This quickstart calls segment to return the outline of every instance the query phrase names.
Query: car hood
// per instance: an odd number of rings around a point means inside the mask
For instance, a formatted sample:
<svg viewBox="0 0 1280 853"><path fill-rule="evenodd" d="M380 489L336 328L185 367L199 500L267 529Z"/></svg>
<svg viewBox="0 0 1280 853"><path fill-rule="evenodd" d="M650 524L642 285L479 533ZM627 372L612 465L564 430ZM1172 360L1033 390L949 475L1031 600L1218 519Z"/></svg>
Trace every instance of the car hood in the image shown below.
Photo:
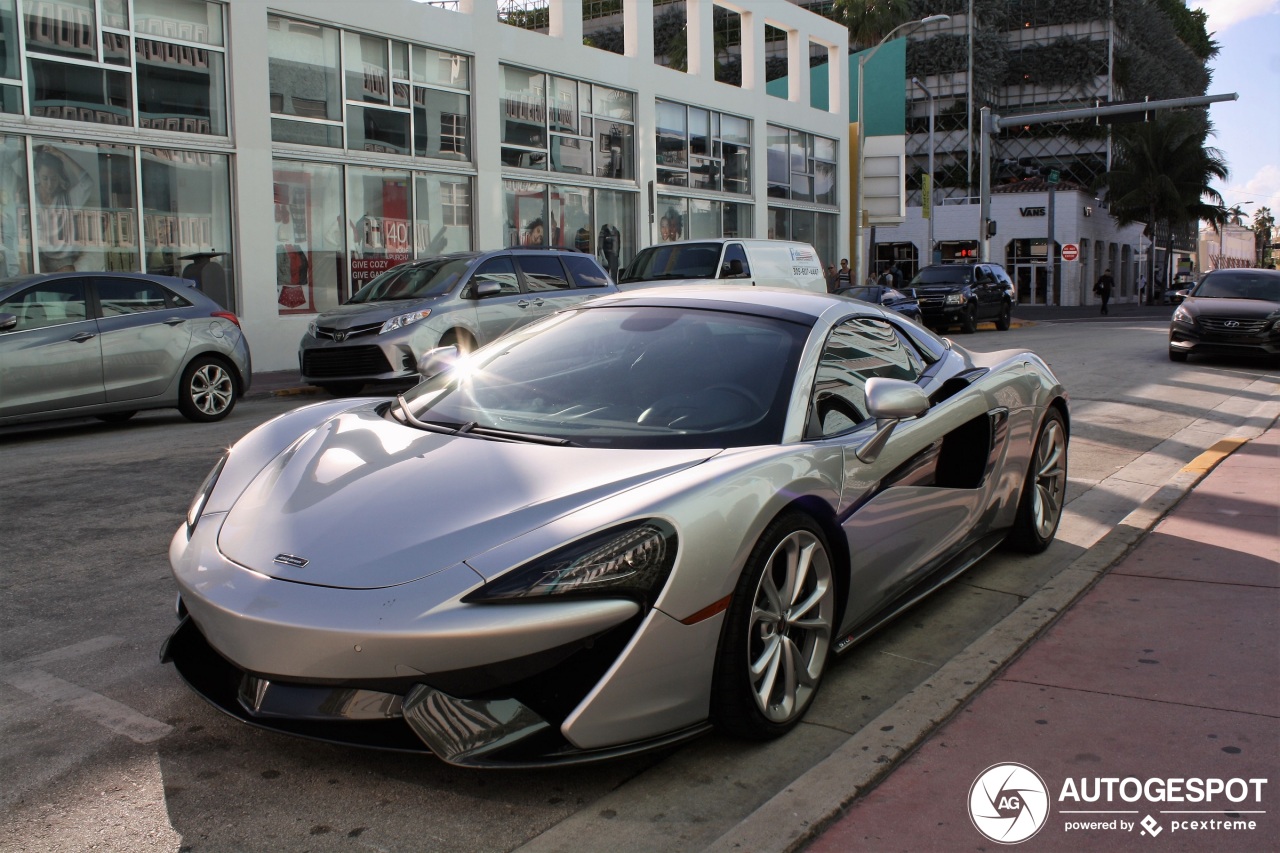
<svg viewBox="0 0 1280 853"><path fill-rule="evenodd" d="M1244 299L1213 297L1191 297L1184 300L1182 305L1189 310L1221 318L1261 318L1280 310L1280 303L1267 300Z"/></svg>
<svg viewBox="0 0 1280 853"><path fill-rule="evenodd" d="M384 321L398 315L431 307L439 301L441 297L431 297L379 302L357 303L346 303L325 311L316 318L316 325L327 328L344 328Z"/></svg>
<svg viewBox="0 0 1280 853"><path fill-rule="evenodd" d="M434 574L593 502L697 464L716 454L717 450L617 450L510 443L425 432L388 421L370 409L338 413L304 435L254 477L224 518L217 542L224 556L261 574L296 582L341 588L372 589L403 584Z"/></svg>

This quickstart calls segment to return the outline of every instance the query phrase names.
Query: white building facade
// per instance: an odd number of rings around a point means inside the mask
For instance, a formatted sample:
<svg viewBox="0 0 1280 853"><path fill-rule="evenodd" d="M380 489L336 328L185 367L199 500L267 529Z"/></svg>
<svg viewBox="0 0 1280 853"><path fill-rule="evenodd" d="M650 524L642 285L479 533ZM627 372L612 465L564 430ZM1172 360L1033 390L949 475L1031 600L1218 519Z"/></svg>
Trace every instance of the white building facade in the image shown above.
<svg viewBox="0 0 1280 853"><path fill-rule="evenodd" d="M789 4L730 4L689 0L687 71L656 64L651 3L621 3L622 52L584 45L583 3L552 0L541 32L504 23L497 0L430 5L405 0L353 3L330 0L0 0L0 249L6 275L54 271L135 270L200 277L204 289L240 315L259 371L295 368L297 342L316 313L338 304L380 271L406 259L434 253L520 244L564 245L596 255L615 270L640 248L663 239L721 236L776 237L812 241L827 263L848 252L842 211L849 207L847 64L835 61L825 97L813 98L804 65L814 47L838 58L848 52L845 28ZM741 26L743 71L736 82L718 82L712 22L717 5L732 10ZM785 99L766 95L763 62L766 32L784 32L794 67Z"/></svg>

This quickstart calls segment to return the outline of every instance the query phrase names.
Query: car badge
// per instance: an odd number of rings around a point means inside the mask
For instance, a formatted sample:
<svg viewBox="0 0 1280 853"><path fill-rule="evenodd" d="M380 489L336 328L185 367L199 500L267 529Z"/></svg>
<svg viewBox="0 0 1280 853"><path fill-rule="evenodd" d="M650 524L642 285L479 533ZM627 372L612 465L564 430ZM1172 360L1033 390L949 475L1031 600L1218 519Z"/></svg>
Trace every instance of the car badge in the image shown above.
<svg viewBox="0 0 1280 853"><path fill-rule="evenodd" d="M310 560L290 554L281 553L275 557L273 562L297 568L305 568L308 564Z"/></svg>
<svg viewBox="0 0 1280 853"><path fill-rule="evenodd" d="M347 332L338 331L333 333L333 338L335 342L343 342L347 337Z"/></svg>
<svg viewBox="0 0 1280 853"><path fill-rule="evenodd" d="M1240 326L1239 321L1235 320L1229 320L1224 322L1224 326L1228 328L1236 328Z"/></svg>

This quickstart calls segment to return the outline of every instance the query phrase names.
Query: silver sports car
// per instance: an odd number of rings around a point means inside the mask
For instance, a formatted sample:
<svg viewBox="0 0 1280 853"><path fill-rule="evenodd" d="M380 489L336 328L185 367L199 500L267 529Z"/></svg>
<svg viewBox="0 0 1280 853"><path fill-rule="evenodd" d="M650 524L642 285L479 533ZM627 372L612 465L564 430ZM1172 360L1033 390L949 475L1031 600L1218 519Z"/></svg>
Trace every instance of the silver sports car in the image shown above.
<svg viewBox="0 0 1280 853"><path fill-rule="evenodd" d="M439 350L422 359L425 381L397 399L337 400L297 409L257 428L225 454L202 485L170 547L181 622L162 652L194 689L219 708L248 723L301 736L393 749L428 750L447 762L469 766L540 765L594 760L673 743L715 727L743 738L770 738L790 730L811 706L830 658L1003 543L1031 553L1048 547L1061 517L1067 473L1067 395L1044 362L1029 351L971 354L891 311L833 296L790 290L721 286L661 288L603 297L544 319L454 362Z"/></svg>

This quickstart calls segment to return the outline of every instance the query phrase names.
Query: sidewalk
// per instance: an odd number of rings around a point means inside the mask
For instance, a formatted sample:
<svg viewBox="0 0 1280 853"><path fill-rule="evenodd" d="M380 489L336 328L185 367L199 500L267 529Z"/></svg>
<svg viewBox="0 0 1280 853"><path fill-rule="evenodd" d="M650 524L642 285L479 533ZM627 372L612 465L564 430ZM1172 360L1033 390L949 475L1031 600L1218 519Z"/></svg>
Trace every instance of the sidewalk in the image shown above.
<svg viewBox="0 0 1280 853"><path fill-rule="evenodd" d="M1280 428L1276 424L1226 457L1208 452L1194 463L1212 469L1171 512L1050 628L947 723L931 733L908 759L856 799L804 849L818 853L868 851L992 850L1026 836L1020 847L1029 851L1132 850L1256 851L1280 848ZM988 777L984 770L1005 763L1019 763L1039 774L1047 797L1023 773L1002 769ZM1216 779L1224 785L1207 803L1194 792L1213 788ZM997 843L979 832L979 824L1003 842Z"/></svg>

